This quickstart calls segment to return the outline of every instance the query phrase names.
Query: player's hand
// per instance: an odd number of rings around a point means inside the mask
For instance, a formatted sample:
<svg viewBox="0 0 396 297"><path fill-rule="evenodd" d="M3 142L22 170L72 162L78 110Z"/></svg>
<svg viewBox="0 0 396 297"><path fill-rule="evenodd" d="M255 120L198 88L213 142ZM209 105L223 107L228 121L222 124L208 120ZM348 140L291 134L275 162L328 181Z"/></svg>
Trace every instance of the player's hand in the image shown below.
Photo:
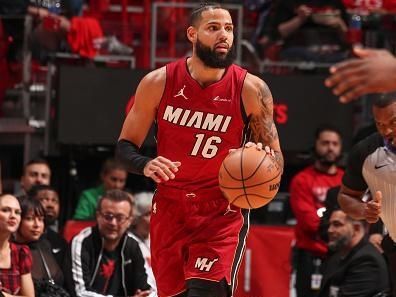
<svg viewBox="0 0 396 297"><path fill-rule="evenodd" d="M246 148L253 147L260 151L263 150L268 154L272 155L273 157L275 156L275 152L274 151L271 147L267 146L264 146L263 148L263 144L259 142L257 143L251 142L247 142L245 145Z"/></svg>
<svg viewBox="0 0 396 297"><path fill-rule="evenodd" d="M382 202L382 193L381 191L377 191L373 197L373 200L370 201L364 204L364 216L367 222L370 223L376 223L378 220L381 212Z"/></svg>
<svg viewBox="0 0 396 297"><path fill-rule="evenodd" d="M138 289L135 294L136 295L131 296L134 297L146 297L150 295L151 291L152 290L147 290L141 291L143 290Z"/></svg>
<svg viewBox="0 0 396 297"><path fill-rule="evenodd" d="M380 93L394 91L396 90L396 81L394 78L396 74L396 58L388 51L384 50L372 49L354 48L353 53L359 58L346 60L335 65L330 68L331 75L325 81L325 85L333 90L334 95L339 96L340 102L347 103L358 98L363 95L371 93Z"/></svg>
<svg viewBox="0 0 396 297"><path fill-rule="evenodd" d="M371 234L369 237L369 242L373 244L377 249L380 253L382 253L384 252L382 248L381 243L383 239L383 236L381 234L375 233L376 234Z"/></svg>
<svg viewBox="0 0 396 297"><path fill-rule="evenodd" d="M178 172L178 168L182 163L177 161L172 161L168 159L161 156L159 156L154 159L150 160L146 165L143 172L146 177L152 178L155 182L159 183L170 180L175 178L175 173Z"/></svg>

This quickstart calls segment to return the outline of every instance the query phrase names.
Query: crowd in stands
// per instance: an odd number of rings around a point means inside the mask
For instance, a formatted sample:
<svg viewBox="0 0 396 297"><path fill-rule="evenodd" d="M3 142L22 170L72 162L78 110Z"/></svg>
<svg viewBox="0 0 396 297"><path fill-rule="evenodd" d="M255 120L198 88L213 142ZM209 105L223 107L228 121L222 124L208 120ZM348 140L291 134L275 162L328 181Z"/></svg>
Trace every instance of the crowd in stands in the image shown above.
<svg viewBox="0 0 396 297"><path fill-rule="evenodd" d="M32 16L32 31L28 44L35 63L46 63L49 54L56 52L67 52L76 54L88 60L98 55L121 55L126 56L146 54L147 49L141 49L143 39L150 39L147 35L150 30L141 25L150 16L143 14L132 14L125 16L120 12L115 13L109 9L113 3L120 5L119 1L101 0L94 1L72 0L14 0L0 0L0 68L5 79L0 82L0 106L5 89L12 87L21 80L21 67L24 36L24 15ZM332 63L351 56L350 47L357 44L366 44L364 33L366 29L377 31L377 43L369 46L389 46L383 35L393 30L395 26L393 21L385 16L396 9L395 0L358 1L346 0L251 0L243 3L245 12L253 17L243 19L244 25L243 39L251 41L254 46L255 51L263 60L297 62L304 61L319 63ZM160 15L158 28L168 28L169 18L170 13L165 9ZM178 23L185 24L188 14L188 9L182 13L177 13ZM144 1L128 1L128 5L144 9ZM148 67L147 61L136 59L139 67ZM167 45L166 50L172 51L173 46ZM169 39L169 34L160 38ZM129 26L128 31L122 26ZM135 36L141 39L138 43ZM225 3L234 1L219 1Z"/></svg>
<svg viewBox="0 0 396 297"><path fill-rule="evenodd" d="M22 188L15 194L0 194L0 238L2 239L0 263L0 291L5 296L64 296L90 296L95 293L99 296L156 296L156 286L150 262L150 249L149 230L153 193L147 192L132 194L124 190L126 174L124 167L112 158L104 162L101 177L102 184L98 187L99 192L91 189L82 192L79 205L89 205L81 213L86 216L78 219L87 220L90 226L85 228L79 226L73 231L75 236L69 243L63 238L63 228L59 228L58 221L60 211L60 199L58 193L51 185L51 170L46 160L36 159L26 163L20 182Z"/></svg>
<svg viewBox="0 0 396 297"><path fill-rule="evenodd" d="M372 47L388 47L391 51L395 50L391 42L395 26L395 23L391 20L396 7L395 1L380 0L376 1L322 0L318 1L304 0L264 0L260 1L247 1L256 4L251 6L257 19L257 28L249 39L254 46L257 54L261 59L276 62L296 62L307 61L325 65L340 61L353 56L350 49L357 45L364 45Z"/></svg>

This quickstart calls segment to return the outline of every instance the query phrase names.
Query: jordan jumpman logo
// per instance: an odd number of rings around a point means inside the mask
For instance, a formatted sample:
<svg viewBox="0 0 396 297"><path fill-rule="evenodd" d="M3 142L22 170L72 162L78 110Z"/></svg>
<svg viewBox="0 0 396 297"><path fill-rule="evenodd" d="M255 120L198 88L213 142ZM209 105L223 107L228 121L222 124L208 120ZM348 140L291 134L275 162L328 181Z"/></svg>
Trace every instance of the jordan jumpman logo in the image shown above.
<svg viewBox="0 0 396 297"><path fill-rule="evenodd" d="M184 90L186 86L184 84L183 88L181 88L179 92L175 95L174 94L174 98L181 96L186 100L188 99L184 94Z"/></svg>

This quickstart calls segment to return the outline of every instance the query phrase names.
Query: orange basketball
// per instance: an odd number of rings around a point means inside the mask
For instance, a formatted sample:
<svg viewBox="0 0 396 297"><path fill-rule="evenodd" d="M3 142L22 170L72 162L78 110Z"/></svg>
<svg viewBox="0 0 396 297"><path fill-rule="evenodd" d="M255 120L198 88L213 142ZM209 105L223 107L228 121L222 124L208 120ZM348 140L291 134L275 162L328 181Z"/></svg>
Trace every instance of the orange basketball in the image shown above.
<svg viewBox="0 0 396 297"><path fill-rule="evenodd" d="M274 198L279 188L281 177L281 169L273 156L266 154L264 150L259 151L254 147L248 148L241 148L231 152L223 161L219 173L219 185L224 195L230 203L241 208L249 209L258 208L267 204Z"/></svg>

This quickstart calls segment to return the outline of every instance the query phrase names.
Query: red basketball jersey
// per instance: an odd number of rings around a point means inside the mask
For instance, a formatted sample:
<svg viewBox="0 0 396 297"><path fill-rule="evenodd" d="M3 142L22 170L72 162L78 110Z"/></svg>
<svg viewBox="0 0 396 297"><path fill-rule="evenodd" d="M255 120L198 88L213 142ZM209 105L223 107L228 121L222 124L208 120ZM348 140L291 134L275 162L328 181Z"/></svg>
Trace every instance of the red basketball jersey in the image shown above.
<svg viewBox="0 0 396 297"><path fill-rule="evenodd" d="M204 88L192 78L187 69L186 58L166 65L166 86L159 107L157 117L157 132L158 154L173 161L180 161L181 165L175 179L164 183L168 186L194 191L198 189L214 187L218 186L218 174L221 163L228 153L229 149L241 147L245 139L245 120L241 99L241 94L244 81L247 71L235 65L228 67L222 79Z"/></svg>

